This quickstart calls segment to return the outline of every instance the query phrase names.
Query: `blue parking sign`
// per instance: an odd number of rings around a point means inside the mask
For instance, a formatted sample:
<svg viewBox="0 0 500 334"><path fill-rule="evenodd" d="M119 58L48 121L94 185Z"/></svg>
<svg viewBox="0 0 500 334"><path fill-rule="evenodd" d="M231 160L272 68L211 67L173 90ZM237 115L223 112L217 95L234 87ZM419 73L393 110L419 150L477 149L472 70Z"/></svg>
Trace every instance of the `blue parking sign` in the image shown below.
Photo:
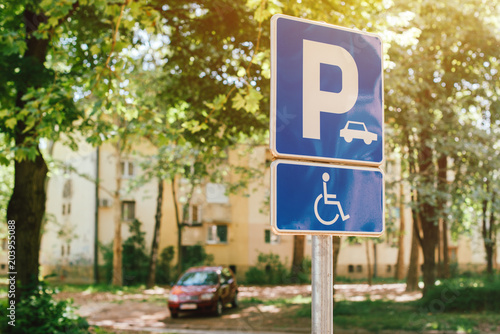
<svg viewBox="0 0 500 334"><path fill-rule="evenodd" d="M275 160L271 166L271 224L275 233L280 234L317 234L340 235L377 236L383 233L385 224L384 213L384 180L383 173L378 168L345 166L320 163L291 161L287 160Z"/></svg>
<svg viewBox="0 0 500 334"><path fill-rule="evenodd" d="M383 141L383 86L382 43L380 38L376 35L312 21L281 15L274 15L271 22L271 108L270 149L276 157L281 158L345 163L346 164L379 166L382 162L384 153Z"/></svg>

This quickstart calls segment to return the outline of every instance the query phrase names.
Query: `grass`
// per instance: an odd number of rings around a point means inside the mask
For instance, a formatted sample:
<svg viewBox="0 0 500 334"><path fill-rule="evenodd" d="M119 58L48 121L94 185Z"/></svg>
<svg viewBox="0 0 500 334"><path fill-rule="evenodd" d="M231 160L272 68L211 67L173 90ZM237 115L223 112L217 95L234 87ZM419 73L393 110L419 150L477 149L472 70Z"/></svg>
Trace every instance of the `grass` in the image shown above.
<svg viewBox="0 0 500 334"><path fill-rule="evenodd" d="M336 326L347 329L362 328L369 331L392 330L407 330L411 331L434 330L447 330L462 331L466 333L480 333L479 327L496 328L500 326L500 318L496 312L479 312L447 313L442 312L432 313L416 302L372 301L371 300L354 302L350 301L340 301L335 303L334 316L334 322ZM311 317L311 312L310 305L302 305L295 315L299 317Z"/></svg>

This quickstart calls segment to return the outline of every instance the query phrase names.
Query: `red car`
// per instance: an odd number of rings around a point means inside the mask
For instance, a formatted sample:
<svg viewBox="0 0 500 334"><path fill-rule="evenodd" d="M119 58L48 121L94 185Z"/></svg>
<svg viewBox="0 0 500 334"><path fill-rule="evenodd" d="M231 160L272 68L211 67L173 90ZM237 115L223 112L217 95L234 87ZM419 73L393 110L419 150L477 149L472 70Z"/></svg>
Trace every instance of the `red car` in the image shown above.
<svg viewBox="0 0 500 334"><path fill-rule="evenodd" d="M172 288L169 295L168 304L172 318L177 318L179 313L187 311L210 312L218 316L222 315L223 307L230 303L234 309L238 305L237 296L238 292L237 283L234 274L229 268L220 266L212 267L204 266L190 268L183 274Z"/></svg>

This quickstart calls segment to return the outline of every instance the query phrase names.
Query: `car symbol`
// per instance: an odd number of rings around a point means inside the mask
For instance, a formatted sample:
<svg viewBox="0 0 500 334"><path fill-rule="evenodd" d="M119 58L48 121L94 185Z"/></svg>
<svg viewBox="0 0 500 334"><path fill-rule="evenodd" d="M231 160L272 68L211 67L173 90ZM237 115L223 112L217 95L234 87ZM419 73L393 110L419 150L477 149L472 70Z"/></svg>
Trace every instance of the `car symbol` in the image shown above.
<svg viewBox="0 0 500 334"><path fill-rule="evenodd" d="M344 138L346 142L350 143L354 139L363 139L365 144L370 145L373 141L377 141L377 134L368 131L365 124L361 122L348 121L344 128L340 130L340 137Z"/></svg>

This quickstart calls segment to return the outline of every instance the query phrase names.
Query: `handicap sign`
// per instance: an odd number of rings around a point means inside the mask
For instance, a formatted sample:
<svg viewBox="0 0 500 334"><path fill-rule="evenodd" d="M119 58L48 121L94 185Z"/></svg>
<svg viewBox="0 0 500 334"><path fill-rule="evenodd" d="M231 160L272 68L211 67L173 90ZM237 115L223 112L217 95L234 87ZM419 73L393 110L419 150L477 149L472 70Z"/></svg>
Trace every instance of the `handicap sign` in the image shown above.
<svg viewBox="0 0 500 334"><path fill-rule="evenodd" d="M286 160L275 160L271 166L271 219L274 232L278 234L315 234L377 236L383 233L385 221L384 216L384 186L383 173L377 168L344 166L310 162L302 162Z"/></svg>
<svg viewBox="0 0 500 334"><path fill-rule="evenodd" d="M274 15L271 22L271 113L270 146L272 152L277 158L304 159L315 161L336 162L348 164L376 166L382 164L384 151L383 142L383 86L382 43L380 38L376 35L284 15Z"/></svg>

